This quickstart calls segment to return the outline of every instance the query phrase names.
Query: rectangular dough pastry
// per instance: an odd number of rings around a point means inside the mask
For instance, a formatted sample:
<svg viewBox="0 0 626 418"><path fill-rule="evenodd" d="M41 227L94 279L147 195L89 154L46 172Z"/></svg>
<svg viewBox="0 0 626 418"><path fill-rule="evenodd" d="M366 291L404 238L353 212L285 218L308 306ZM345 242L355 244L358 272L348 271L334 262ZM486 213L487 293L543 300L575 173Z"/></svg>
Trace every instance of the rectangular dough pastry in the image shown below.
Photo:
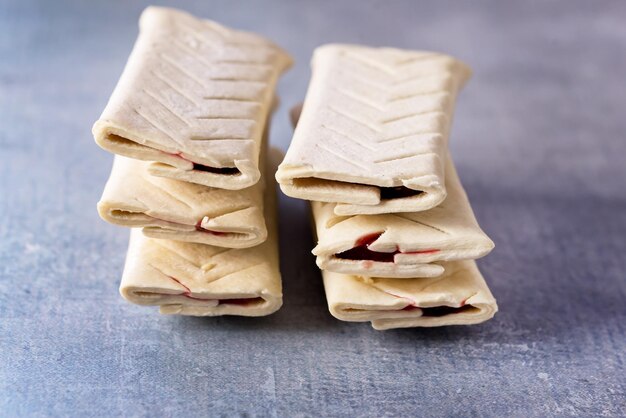
<svg viewBox="0 0 626 418"><path fill-rule="evenodd" d="M451 158L447 155L446 160L446 187L448 195L445 201L437 207L422 212L370 215L337 216L333 211L334 203L311 202L316 224L318 243L313 252L321 269L339 273L383 277L406 278L440 276L445 269L441 261L447 261L478 258L487 254L494 248L494 244L478 225Z"/></svg>
<svg viewBox="0 0 626 418"><path fill-rule="evenodd" d="M411 280L387 278L373 278L323 271L324 284L330 313L340 320L359 322L371 321L374 328L380 330L409 327L428 327L452 325L465 325L481 323L493 317L498 309L496 302L476 265L474 260L446 262L444 276L433 278L424 278Z"/></svg>
<svg viewBox="0 0 626 418"><path fill-rule="evenodd" d="M130 302L141 305L159 305L161 313L200 316L236 315L245 316L261 316L273 313L282 306L282 288L279 268L278 243L274 185L265 202L265 215L269 234L267 240L259 246L243 249L229 249L206 245L148 238L137 229L132 229L128 252L120 289L122 296Z"/></svg>
<svg viewBox="0 0 626 418"><path fill-rule="evenodd" d="M437 206L447 197L444 176L448 137L457 93L470 76L470 69L455 58L438 53L345 45L327 45L316 49L312 62L312 77L299 121L290 147L276 175L284 193L292 197L325 202L337 202L335 213L339 215L372 214L422 211Z"/></svg>
<svg viewBox="0 0 626 418"><path fill-rule="evenodd" d="M142 228L144 235L150 237L205 244L233 248L246 248L261 244L267 237L267 231L263 214L263 197L264 181L260 181L253 186L242 190L233 190L219 189L151 175L148 167L150 163L116 155L110 177L98 205L98 212L105 221L118 225L136 228Z"/></svg>
<svg viewBox="0 0 626 418"><path fill-rule="evenodd" d="M147 167L151 174L219 188L238 190L254 185L260 178L259 162L260 146L265 123L272 106L275 88L279 75L291 65L291 59L287 53L271 42L257 35L230 29L211 21L198 19L186 13L172 9L149 6L140 17L140 34L122 75L100 119L94 124L93 131L96 142L103 148L111 152L133 158L153 162Z"/></svg>

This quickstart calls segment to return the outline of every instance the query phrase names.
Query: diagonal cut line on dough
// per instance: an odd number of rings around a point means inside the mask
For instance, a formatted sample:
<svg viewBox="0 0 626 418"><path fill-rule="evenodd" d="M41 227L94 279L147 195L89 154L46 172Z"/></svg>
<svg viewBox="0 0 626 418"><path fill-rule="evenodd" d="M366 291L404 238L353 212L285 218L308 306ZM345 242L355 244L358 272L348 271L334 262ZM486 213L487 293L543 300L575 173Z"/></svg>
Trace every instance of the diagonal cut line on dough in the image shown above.
<svg viewBox="0 0 626 418"><path fill-rule="evenodd" d="M199 55L197 50L195 50L189 45L183 42L178 39L174 39L173 43L174 43L183 49L185 49L193 55L195 60L196 58L203 63L209 68L217 63L223 63L246 66L256 66L255 70L260 70L260 68L257 68L263 66L266 70L274 68L271 65L260 62L254 62L239 60L209 60L201 55ZM240 42L226 42L227 45L238 45L245 46L258 47L258 45L248 43ZM201 45L208 46L209 48L216 49L211 46L205 42L199 42Z"/></svg>
<svg viewBox="0 0 626 418"><path fill-rule="evenodd" d="M265 87L267 86L267 83L254 79L237 78L229 77L209 77L208 79L212 81L232 82L233 83L250 83L259 84Z"/></svg>
<svg viewBox="0 0 626 418"><path fill-rule="evenodd" d="M479 292L477 291L475 292L474 292L465 298L464 298L462 302L463 306L466 305L467 301L475 296L479 294Z"/></svg>
<svg viewBox="0 0 626 418"><path fill-rule="evenodd" d="M392 76L396 74L394 70L385 65L381 64L377 61L371 59L358 53L349 51L343 55L348 59L352 60L370 68L374 69L387 75Z"/></svg>
<svg viewBox="0 0 626 418"><path fill-rule="evenodd" d="M188 255L179 250L171 248L171 247L163 245L162 241L168 241L170 240L152 239L151 240L152 243L167 252L173 254L178 257L186 261L195 267L199 269L201 267L197 263L197 261L192 258ZM159 268L153 265L152 262L149 262L149 265L164 274L170 276L164 272Z"/></svg>
<svg viewBox="0 0 626 418"><path fill-rule="evenodd" d="M160 132L169 138L178 145L182 147L182 143L176 139L161 127L158 126L155 122L135 108L133 111L142 118L148 123Z"/></svg>
<svg viewBox="0 0 626 418"><path fill-rule="evenodd" d="M261 71L261 67L266 70L272 71L274 67L270 65L263 62L246 61L238 60L217 59L212 62L211 60L212 64L226 64L236 66L251 67L249 66L255 67L254 70Z"/></svg>
<svg viewBox="0 0 626 418"><path fill-rule="evenodd" d="M212 61L207 59L203 56L198 53L198 51L193 48L176 37L172 42L181 49L183 49L192 56L196 59L204 64L205 66L209 67L214 64Z"/></svg>
<svg viewBox="0 0 626 418"><path fill-rule="evenodd" d="M155 94L148 90L144 89L142 89L143 92L149 96L164 108L171 114L179 120L188 127L191 126L189 122L186 121L183 117L179 115L175 112L157 96Z"/></svg>
<svg viewBox="0 0 626 418"><path fill-rule="evenodd" d="M256 125L256 121L254 119L239 117L231 117L211 116L208 115L204 116L196 116L195 119L202 120L216 120L237 121L247 121L252 122Z"/></svg>
<svg viewBox="0 0 626 418"><path fill-rule="evenodd" d="M441 277L435 278L434 280L424 286L420 288L420 292L433 286L444 280L448 279L449 277L445 275L444 275Z"/></svg>
<svg viewBox="0 0 626 418"><path fill-rule="evenodd" d="M165 84L182 97L189 101L192 105L197 106L198 106L198 103L191 97L186 94L180 87L176 86L169 81L169 80L159 73L152 70L150 70L151 75L158 79Z"/></svg>
<svg viewBox="0 0 626 418"><path fill-rule="evenodd" d="M213 219L238 212L241 211L249 209L253 207L247 203L243 203L242 205L237 206L234 208L230 208L224 209L221 211L216 212L210 216L206 215L205 216L211 219Z"/></svg>
<svg viewBox="0 0 626 418"><path fill-rule="evenodd" d="M217 63L236 65L247 66L252 66L257 67L258 65L262 65L265 63L261 61L252 61L240 59L223 59L219 60L216 60L212 62Z"/></svg>
<svg viewBox="0 0 626 418"><path fill-rule="evenodd" d="M347 90L340 88L333 89L338 93L342 95L355 101L373 108L378 111L383 112L386 110L372 101L367 99L364 97Z"/></svg>
<svg viewBox="0 0 626 418"><path fill-rule="evenodd" d="M143 210L144 212L141 212L145 214L145 210L146 211L148 210L149 206L142 200L137 196L134 196L134 200L138 202L142 205L143 205Z"/></svg>
<svg viewBox="0 0 626 418"><path fill-rule="evenodd" d="M388 99L388 103L394 103L399 101L408 100L414 99L420 97L440 95L443 94L448 95L448 93L443 92L440 90L433 90L431 91L425 91L427 92L422 91L415 93L396 96Z"/></svg>
<svg viewBox="0 0 626 418"><path fill-rule="evenodd" d="M186 261L191 264L198 269L200 268L195 262L184 256L178 252L173 250L158 243L156 245L168 252L172 253ZM165 272L160 268L156 266L150 262L148 262L148 265L163 275L172 278L172 275ZM188 287L181 283L177 280L173 280L185 288ZM161 240L155 239L154 242L160 241Z"/></svg>
<svg viewBox="0 0 626 418"><path fill-rule="evenodd" d="M215 278L217 279L211 282L214 282L223 279L230 276L234 274L240 274L240 273L250 269L255 268L264 264L267 264L267 261L262 261L260 262L250 266L244 267L224 275L221 277Z"/></svg>
<svg viewBox="0 0 626 418"><path fill-rule="evenodd" d="M440 58L441 57L436 54L423 54L425 55L420 55L412 57L396 62L395 65L400 67L409 65L419 61L430 61L428 60L436 61L440 59Z"/></svg>
<svg viewBox="0 0 626 418"><path fill-rule="evenodd" d="M383 159L372 161L377 164L393 162L400 160L402 160L417 157L421 157L425 156L430 155L438 156L438 154L431 152L422 152L418 153L409 153L393 156L388 157Z"/></svg>
<svg viewBox="0 0 626 418"><path fill-rule="evenodd" d="M203 99L206 100L227 101L245 102L252 103L256 103L260 104L261 102L255 100L243 98L226 97L218 96L203 96Z"/></svg>
<svg viewBox="0 0 626 418"><path fill-rule="evenodd" d="M379 128L366 122L361 120L353 115L344 112L334 107L329 105L327 109L356 123L366 127L375 132L380 133L381 131Z"/></svg>
<svg viewBox="0 0 626 418"><path fill-rule="evenodd" d="M427 117L433 115L441 115L445 116L444 112L437 110L427 110L420 112L416 112L409 114L395 117L379 122L382 124L388 124L401 121L407 119L419 116L420 117Z"/></svg>
<svg viewBox="0 0 626 418"><path fill-rule="evenodd" d="M391 214L391 215L399 218L405 220L419 224L437 231L444 234L448 235L452 235L452 234L444 230L429 224L406 217L399 215L395 214Z"/></svg>
<svg viewBox="0 0 626 418"><path fill-rule="evenodd" d="M370 171L369 167L366 166L356 161L350 160L352 159L347 158L328 147L325 144L321 143L316 145L318 146L318 147L327 152L333 155L338 158L343 160L366 171Z"/></svg>
<svg viewBox="0 0 626 418"><path fill-rule="evenodd" d="M409 76L405 78L400 78L393 81L391 85L395 87L412 82L421 82L425 79L430 79L439 82L447 82L455 78L453 73L448 71L443 71L441 72L433 73L429 73L414 75ZM430 92L446 92L448 89L444 87L437 87L437 83L434 83L434 86L430 86Z"/></svg>
<svg viewBox="0 0 626 418"><path fill-rule="evenodd" d="M420 132L422 131L418 131L407 134L406 133L399 136L394 137L384 138L376 142L380 143L384 143L408 138L418 135L430 135L428 134L437 135L441 135L441 132L435 131L428 131Z"/></svg>
<svg viewBox="0 0 626 418"><path fill-rule="evenodd" d="M414 82L422 81L424 79L432 78L441 76L441 73L435 72L431 73L422 73L417 75L413 75L406 78L398 79L395 80L390 83L391 86L396 87L402 86L409 83ZM445 75L451 75L450 73L446 72Z"/></svg>
<svg viewBox="0 0 626 418"><path fill-rule="evenodd" d="M185 76L189 78L199 84L202 88L207 89L207 87L201 79L194 74L188 71L177 63L177 62L162 52L159 56L162 60L166 62Z"/></svg>
<svg viewBox="0 0 626 418"><path fill-rule="evenodd" d="M343 137L350 140L358 145L363 147L371 151L375 151L376 149L377 148L373 147L366 143L360 141L355 138L354 138L348 134L341 132L333 128L323 124L322 123L321 127L327 130Z"/></svg>
<svg viewBox="0 0 626 418"><path fill-rule="evenodd" d="M158 179L158 177L150 175L142 176L142 178L149 184L164 194L168 196L173 200L182 204L188 208L189 209L193 209L193 207L186 202L181 199L170 192L169 192L159 185L153 182Z"/></svg>
<svg viewBox="0 0 626 418"><path fill-rule="evenodd" d="M368 86L368 87L372 87L377 89L380 90L382 94L386 94L389 87L387 84L377 83L367 78L361 76L357 74L350 73L348 74L344 74L352 80Z"/></svg>
<svg viewBox="0 0 626 418"><path fill-rule="evenodd" d="M357 276L358 280L361 284L379 292L387 296L391 296L395 299L401 299L406 300L413 304L413 300L407 297L397 295L388 292L378 287L375 278L370 279L369 277Z"/></svg>

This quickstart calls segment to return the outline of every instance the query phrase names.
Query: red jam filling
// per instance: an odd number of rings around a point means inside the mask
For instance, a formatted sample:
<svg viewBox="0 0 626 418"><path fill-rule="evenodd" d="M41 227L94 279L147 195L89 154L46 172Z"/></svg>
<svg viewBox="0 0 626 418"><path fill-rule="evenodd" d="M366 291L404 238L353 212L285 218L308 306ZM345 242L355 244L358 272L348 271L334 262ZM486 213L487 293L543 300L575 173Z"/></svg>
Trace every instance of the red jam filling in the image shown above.
<svg viewBox="0 0 626 418"><path fill-rule="evenodd" d="M231 175L240 174L240 170L235 167L219 167L221 168L207 166L195 163L193 163L193 170L213 173L225 175Z"/></svg>
<svg viewBox="0 0 626 418"><path fill-rule="evenodd" d="M404 186L399 186L395 187L380 187L380 199L382 200L399 199L403 198L412 197L423 193L422 191L418 190L411 189Z"/></svg>
<svg viewBox="0 0 626 418"><path fill-rule="evenodd" d="M255 298L249 298L229 299L219 300L219 304L223 304L238 305L243 306L255 304L260 302L264 300L263 299L259 297Z"/></svg>
<svg viewBox="0 0 626 418"><path fill-rule="evenodd" d="M348 250L342 252L335 255L336 258L351 260L366 260L378 262L394 262L394 256L397 254L430 254L438 252L438 249L432 249L420 251L408 252L401 252L398 248L393 252L378 252L369 249L369 245L376 241L382 234L382 232L367 235L357 240L354 247Z"/></svg>
<svg viewBox="0 0 626 418"><path fill-rule="evenodd" d="M181 158L185 160L193 163L193 170L213 173L218 174L229 175L240 174L239 168L233 167L213 167L200 164L192 161L186 158L182 155L182 151L177 153L168 153L168 154Z"/></svg>
<svg viewBox="0 0 626 418"><path fill-rule="evenodd" d="M422 309L422 316L429 317L439 317L463 312L472 309L472 305L465 305L460 307L455 307L443 306L435 307L421 308L413 306L407 306L402 310L410 311L418 309Z"/></svg>

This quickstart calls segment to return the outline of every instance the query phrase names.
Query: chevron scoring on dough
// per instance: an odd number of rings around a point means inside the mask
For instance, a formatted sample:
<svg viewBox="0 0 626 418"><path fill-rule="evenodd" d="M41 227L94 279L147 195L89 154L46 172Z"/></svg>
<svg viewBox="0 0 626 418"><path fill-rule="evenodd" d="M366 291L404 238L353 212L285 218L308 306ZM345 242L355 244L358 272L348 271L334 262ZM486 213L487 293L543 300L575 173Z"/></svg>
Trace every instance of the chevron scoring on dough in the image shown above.
<svg viewBox="0 0 626 418"><path fill-rule="evenodd" d="M481 323L493 317L498 309L496 302L473 260L464 260L444 263L446 273L440 277L412 280L385 278L374 278L323 271L324 285L329 308L332 315L341 320L360 322L371 321L373 328L381 330L408 327L429 327L451 325L465 325Z"/></svg>
<svg viewBox="0 0 626 418"><path fill-rule="evenodd" d="M339 215L371 214L422 211L437 206L446 198L444 171L448 137L457 93L470 76L470 69L458 60L443 54L387 48L372 48L348 45L327 45L316 49L312 62L312 77L301 114L290 148L276 175L284 193L293 197L326 202L338 202L334 212Z"/></svg>
<svg viewBox="0 0 626 418"><path fill-rule="evenodd" d="M135 304L159 306L161 313L200 316L238 315L245 316L261 316L273 313L282 306L282 288L279 267L275 193L273 183L265 197L265 213L269 239L256 247L242 249L230 249L207 245L148 238L137 229L132 229L128 253L119 291L125 299Z"/></svg>
<svg viewBox="0 0 626 418"><path fill-rule="evenodd" d="M317 264L321 269L339 273L399 278L434 277L443 274L445 261L479 258L486 255L494 248L494 244L480 228L476 220L451 158L446 156L446 185L448 195L444 203L428 211L392 214L340 216L333 213L334 203L311 202L319 243L312 251L317 257Z"/></svg>
<svg viewBox="0 0 626 418"><path fill-rule="evenodd" d="M238 190L254 185L260 178L259 162L260 144L265 122L270 111L277 79L292 64L289 55L271 42L255 34L232 30L211 21L198 19L186 13L172 9L149 6L140 17L140 34L123 73L105 109L93 128L94 139L102 148L117 154L152 162L148 168L151 174L219 188Z"/></svg>
<svg viewBox="0 0 626 418"><path fill-rule="evenodd" d="M239 191L213 188L200 185L151 175L147 170L150 163L116 155L110 177L98 205L98 212L105 221L115 224L128 227L142 228L144 235L154 238L161 238L233 248L245 248L257 245L266 239L267 233L263 212L263 180L253 186Z"/></svg>

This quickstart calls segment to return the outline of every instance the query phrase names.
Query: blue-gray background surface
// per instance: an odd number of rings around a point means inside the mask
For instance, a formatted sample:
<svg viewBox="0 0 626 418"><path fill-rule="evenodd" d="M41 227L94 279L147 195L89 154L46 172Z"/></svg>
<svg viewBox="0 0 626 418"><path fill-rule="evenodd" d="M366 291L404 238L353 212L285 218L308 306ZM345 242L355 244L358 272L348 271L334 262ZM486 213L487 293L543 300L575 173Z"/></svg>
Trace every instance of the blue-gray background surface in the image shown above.
<svg viewBox="0 0 626 418"><path fill-rule="evenodd" d="M271 317L206 319L160 316L153 309L126 304L117 292L129 231L103 223L94 211L113 158L93 143L90 130L116 83L137 34L136 23L143 1L0 1L0 11L0 417L17 416L281 416L626 416L625 348L626 339L626 3L602 1L525 2L297 1L184 1L178 6L198 15L269 36L292 53L298 63L280 82L281 107L275 117L271 141L285 150L291 137L286 108L303 98L309 75L308 60L315 45L338 41L436 50L454 54L471 64L476 74L459 99L451 148L480 223L497 244L495 252L478 262L501 308L495 319L480 326L376 332L367 324L343 323L329 316L318 271L309 252L313 245L304 202L281 198L281 239L285 307Z"/></svg>

